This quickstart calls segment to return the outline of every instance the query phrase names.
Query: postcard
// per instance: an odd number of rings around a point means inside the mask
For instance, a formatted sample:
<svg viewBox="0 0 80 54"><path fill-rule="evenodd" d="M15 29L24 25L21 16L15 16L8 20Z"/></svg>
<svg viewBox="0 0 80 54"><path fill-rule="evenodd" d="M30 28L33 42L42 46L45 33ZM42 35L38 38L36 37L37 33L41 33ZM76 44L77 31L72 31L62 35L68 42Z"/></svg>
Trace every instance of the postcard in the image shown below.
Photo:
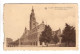
<svg viewBox="0 0 80 54"><path fill-rule="evenodd" d="M78 49L78 4L74 3L72 4L68 3L70 4L65 3L61 4L55 3L57 4L52 3L40 4L26 4L28 3L24 4L25 3L21 4L17 4L15 3L11 4L7 3L9 4L4 4L3 16L4 24L4 37L5 35L4 42L4 49L7 50L74 50Z"/></svg>

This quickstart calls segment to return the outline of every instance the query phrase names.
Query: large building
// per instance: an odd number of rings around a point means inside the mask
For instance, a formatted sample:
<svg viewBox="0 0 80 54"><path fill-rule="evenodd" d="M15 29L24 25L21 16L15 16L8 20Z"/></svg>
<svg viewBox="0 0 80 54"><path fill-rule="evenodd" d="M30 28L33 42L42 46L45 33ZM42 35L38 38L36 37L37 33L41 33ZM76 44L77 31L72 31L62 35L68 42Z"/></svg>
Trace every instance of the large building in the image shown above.
<svg viewBox="0 0 80 54"><path fill-rule="evenodd" d="M25 29L25 30L22 36L19 41L20 41L19 44L22 45L31 45L40 46L39 38L41 34L42 30L43 32L45 28L45 25L43 21L42 22L39 26L38 23L37 24L34 11L33 7L30 15L30 30L27 30L26 26Z"/></svg>
<svg viewBox="0 0 80 54"><path fill-rule="evenodd" d="M29 30L25 26L24 32L20 38L21 38L13 42L11 44L8 44L12 46L13 43L13 46L17 46L17 45L24 46L24 45L27 45L27 46L40 46L40 44L41 42L39 40L40 35L42 34L42 31L44 31L45 27L44 21L43 20L41 24L38 24L38 22L36 21L34 10L32 7L31 14L30 14L30 22L29 22L30 23L29 26L30 26L30 29ZM52 35L54 37L54 35L57 35L60 40L58 41L61 42L61 39L59 38L61 34L61 30L60 29L52 32ZM7 39L8 40L8 39ZM7 41L8 42L8 41Z"/></svg>

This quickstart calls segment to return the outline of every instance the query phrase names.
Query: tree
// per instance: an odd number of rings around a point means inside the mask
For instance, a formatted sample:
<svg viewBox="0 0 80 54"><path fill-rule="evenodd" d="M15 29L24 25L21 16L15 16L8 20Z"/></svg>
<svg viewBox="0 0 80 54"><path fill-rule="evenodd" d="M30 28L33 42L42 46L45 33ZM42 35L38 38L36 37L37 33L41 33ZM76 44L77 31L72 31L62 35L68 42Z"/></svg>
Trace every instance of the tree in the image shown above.
<svg viewBox="0 0 80 54"><path fill-rule="evenodd" d="M68 47L69 45L70 42L76 43L76 36L75 38L76 34L75 31L75 27L71 26L66 23L66 26L63 31L62 38L62 42L65 42Z"/></svg>
<svg viewBox="0 0 80 54"><path fill-rule="evenodd" d="M45 28L41 35L39 41L40 39L40 43L41 42L49 43L51 41L52 35L52 30L50 26L49 25L45 25Z"/></svg>
<svg viewBox="0 0 80 54"><path fill-rule="evenodd" d="M59 42L59 38L58 38L57 34L55 34L53 40L55 44L55 45Z"/></svg>

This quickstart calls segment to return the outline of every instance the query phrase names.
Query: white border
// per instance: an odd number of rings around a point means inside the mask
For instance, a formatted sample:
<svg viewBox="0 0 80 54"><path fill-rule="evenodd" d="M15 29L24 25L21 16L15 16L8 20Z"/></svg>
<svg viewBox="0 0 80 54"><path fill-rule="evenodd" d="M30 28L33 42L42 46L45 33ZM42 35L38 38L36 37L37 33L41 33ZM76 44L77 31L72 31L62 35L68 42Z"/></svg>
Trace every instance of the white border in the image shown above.
<svg viewBox="0 0 80 54"><path fill-rule="evenodd" d="M0 3L0 54L79 54L80 52L80 31L79 34L79 40L78 38L79 42L79 49L77 50L69 50L65 51L67 50L61 51L44 51L46 50L42 51L26 51L28 50L24 51L20 50L16 51L18 50L14 51L4 51L3 48L4 35L3 32L3 4L8 3L78 3L79 10L78 8L79 15L78 13L79 16L80 14L80 9L79 11L80 7L80 2L79 4L80 0L1 0ZM79 20L79 26L80 24L80 18ZM79 32L80 30L80 25L79 27Z"/></svg>

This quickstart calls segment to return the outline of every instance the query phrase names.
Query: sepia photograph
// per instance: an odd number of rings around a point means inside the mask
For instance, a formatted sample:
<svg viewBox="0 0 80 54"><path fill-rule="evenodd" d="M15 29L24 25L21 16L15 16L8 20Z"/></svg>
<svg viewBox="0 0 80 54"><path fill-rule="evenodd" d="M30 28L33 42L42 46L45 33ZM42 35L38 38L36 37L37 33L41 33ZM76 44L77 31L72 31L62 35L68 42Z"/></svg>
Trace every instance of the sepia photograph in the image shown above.
<svg viewBox="0 0 80 54"><path fill-rule="evenodd" d="M78 49L78 5L73 3L74 4L53 4L55 3L47 4L26 4L28 3L22 4L10 4L6 3L8 4L4 4L3 13L3 18L4 34L4 49L7 50L40 50L44 49L45 50L60 50L69 49L67 50L72 49L72 50L74 49Z"/></svg>

